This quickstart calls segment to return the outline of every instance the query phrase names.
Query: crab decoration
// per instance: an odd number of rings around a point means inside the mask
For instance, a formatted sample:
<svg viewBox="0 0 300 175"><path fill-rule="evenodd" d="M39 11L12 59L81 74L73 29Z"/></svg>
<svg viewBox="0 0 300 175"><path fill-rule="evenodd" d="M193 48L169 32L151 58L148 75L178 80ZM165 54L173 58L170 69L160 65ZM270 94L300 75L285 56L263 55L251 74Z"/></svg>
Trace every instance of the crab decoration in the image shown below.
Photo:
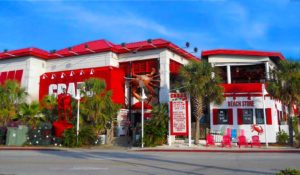
<svg viewBox="0 0 300 175"><path fill-rule="evenodd" d="M156 93L154 89L155 87L159 87L159 82L161 81L156 78L159 77L159 74L156 74L156 69L154 68L152 68L151 74L137 75L133 73L133 77L130 81L130 84L132 88L132 92L131 90L132 95L140 101L141 101L141 95L137 92L139 88L143 88L144 87L149 93L148 103L151 101L152 97L156 96Z"/></svg>

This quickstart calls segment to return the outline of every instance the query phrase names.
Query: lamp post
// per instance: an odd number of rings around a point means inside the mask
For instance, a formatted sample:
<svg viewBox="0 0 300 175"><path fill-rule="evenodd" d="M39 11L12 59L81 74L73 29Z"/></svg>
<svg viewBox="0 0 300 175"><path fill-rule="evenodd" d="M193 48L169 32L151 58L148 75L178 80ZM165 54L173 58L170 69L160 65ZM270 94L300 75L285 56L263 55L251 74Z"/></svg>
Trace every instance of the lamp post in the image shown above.
<svg viewBox="0 0 300 175"><path fill-rule="evenodd" d="M265 84L263 82L262 87L262 95L263 109L264 120L265 134L265 143L267 148L268 148L267 133L266 117L265 105L265 101L264 98L266 94L267 96L267 92L265 88Z"/></svg>
<svg viewBox="0 0 300 175"><path fill-rule="evenodd" d="M148 97L145 95L144 88L143 86L142 88L142 93L141 102L142 104L141 109L142 107L141 111L142 109L141 114L141 126L142 124L141 129L141 146L143 149L144 145L144 100Z"/></svg>
<svg viewBox="0 0 300 175"><path fill-rule="evenodd" d="M77 102L77 122L76 129L76 133L77 145L78 143L79 129L79 122L80 108L80 89L77 89L77 94L76 98Z"/></svg>

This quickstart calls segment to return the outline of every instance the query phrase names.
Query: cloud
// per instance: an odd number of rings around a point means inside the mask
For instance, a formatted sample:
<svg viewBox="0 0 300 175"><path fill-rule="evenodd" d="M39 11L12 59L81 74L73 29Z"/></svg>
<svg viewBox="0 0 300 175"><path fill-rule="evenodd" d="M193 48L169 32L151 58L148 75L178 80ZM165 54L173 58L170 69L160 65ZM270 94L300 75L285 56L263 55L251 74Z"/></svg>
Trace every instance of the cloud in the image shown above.
<svg viewBox="0 0 300 175"><path fill-rule="evenodd" d="M139 14L135 14L131 12L125 11L120 11L116 12L113 7L106 9L105 7L95 10L88 9L83 6L79 6L72 4L65 3L60 1L48 2L47 4L43 3L37 3L34 1L29 1L35 5L42 5L45 7L37 7L36 11L37 10L41 12L49 18L60 20L64 19L69 25L75 26L79 26L87 28L91 30L95 31L100 29L106 32L110 32L111 30L118 31L118 33L122 32L124 28L129 28L136 32L140 30L143 34L145 30L146 31L155 33L162 36L175 38L180 37L180 33L175 31L170 30L169 28L153 20L146 18Z"/></svg>

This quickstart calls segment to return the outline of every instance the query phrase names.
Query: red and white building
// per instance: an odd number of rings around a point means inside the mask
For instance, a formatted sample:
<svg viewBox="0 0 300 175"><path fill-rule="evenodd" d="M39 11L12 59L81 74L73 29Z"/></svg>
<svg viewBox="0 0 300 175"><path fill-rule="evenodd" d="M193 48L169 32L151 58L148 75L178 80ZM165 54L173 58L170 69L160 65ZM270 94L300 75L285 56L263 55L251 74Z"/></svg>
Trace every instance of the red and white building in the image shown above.
<svg viewBox="0 0 300 175"><path fill-rule="evenodd" d="M98 40L84 43L67 48L51 52L36 48L27 48L2 52L0 54L0 84L9 79L17 79L29 94L28 101L41 100L45 95L52 94L59 95L64 87L75 98L77 85L91 77L97 77L105 80L108 89L112 90L112 97L114 102L122 104L124 108L128 108L128 102L131 101L132 113L138 112L140 105L137 100L133 98L129 101L128 83L125 78L129 76L131 71L135 74L146 74L151 72L153 67L160 76L160 84L157 93L157 99L152 99L152 102L167 103L169 100L169 92L181 66L186 64L192 60L200 61L198 58L170 42L162 39L151 40L118 45L105 40ZM229 128L238 130L243 130L249 139L254 133L251 130L251 124L257 124L263 127L262 118L262 92L261 83L269 78L269 74L270 70L275 69L279 60L285 60L281 53L273 52L245 51L233 50L211 50L202 52L202 59L206 59L215 66L219 67L222 71L223 84L226 100L220 105L210 104L210 126L212 130L222 130ZM267 119L268 138L269 142L276 142L276 134L280 128L287 131L287 126L286 119L287 109L279 102L266 95L265 99ZM260 138L264 142L264 136Z"/></svg>
<svg viewBox="0 0 300 175"><path fill-rule="evenodd" d="M277 65L280 60L285 60L284 56L281 53L275 52L249 51L243 50L218 50L202 51L202 59L208 60L213 66L218 67L221 71L221 75L223 82L225 100L221 105L211 104L210 107L210 129L218 131L225 131L229 128L235 132L236 136L244 133L249 140L252 136L258 133L252 128L253 126L262 128L264 132L260 136L260 141L265 142L265 132L267 128L267 138L269 143L276 143L276 135L280 128L288 133L287 116L287 108L279 101L274 99L268 94L266 94L263 100L262 93L262 83L266 82L270 77L270 71L276 68ZM266 129L264 125L263 101L264 99L266 114Z"/></svg>

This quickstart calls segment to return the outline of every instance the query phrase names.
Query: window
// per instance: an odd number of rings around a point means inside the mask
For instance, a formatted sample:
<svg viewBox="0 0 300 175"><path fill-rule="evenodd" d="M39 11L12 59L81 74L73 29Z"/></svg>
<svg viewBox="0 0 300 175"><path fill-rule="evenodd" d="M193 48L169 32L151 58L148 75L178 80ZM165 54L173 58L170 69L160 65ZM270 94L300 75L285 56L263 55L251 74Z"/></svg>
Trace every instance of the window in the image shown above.
<svg viewBox="0 0 300 175"><path fill-rule="evenodd" d="M264 124L264 116L263 109L255 109L256 119L256 124Z"/></svg>
<svg viewBox="0 0 300 175"><path fill-rule="evenodd" d="M220 124L227 124L232 125L233 123L233 109L213 109L213 124L217 125Z"/></svg>
<svg viewBox="0 0 300 175"><path fill-rule="evenodd" d="M253 124L253 110L251 109L243 109L242 112L242 116L243 124Z"/></svg>
<svg viewBox="0 0 300 175"><path fill-rule="evenodd" d="M218 124L228 124L228 113L226 109L219 109L218 112Z"/></svg>

